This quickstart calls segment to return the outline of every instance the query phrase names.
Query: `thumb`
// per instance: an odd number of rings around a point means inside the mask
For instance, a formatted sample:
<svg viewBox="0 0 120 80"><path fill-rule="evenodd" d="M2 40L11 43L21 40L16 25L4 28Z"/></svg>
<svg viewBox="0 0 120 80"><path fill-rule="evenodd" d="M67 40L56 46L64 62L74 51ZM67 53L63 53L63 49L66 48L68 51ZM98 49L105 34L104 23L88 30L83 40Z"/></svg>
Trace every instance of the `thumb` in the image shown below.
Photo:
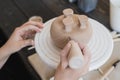
<svg viewBox="0 0 120 80"><path fill-rule="evenodd" d="M71 47L71 45L69 41L68 43L63 49L60 54L60 64L62 68L66 68L68 65L67 57Z"/></svg>
<svg viewBox="0 0 120 80"><path fill-rule="evenodd" d="M26 40L22 40L20 46L21 44L21 48L23 48L27 46L34 45L34 41L32 39L28 39Z"/></svg>

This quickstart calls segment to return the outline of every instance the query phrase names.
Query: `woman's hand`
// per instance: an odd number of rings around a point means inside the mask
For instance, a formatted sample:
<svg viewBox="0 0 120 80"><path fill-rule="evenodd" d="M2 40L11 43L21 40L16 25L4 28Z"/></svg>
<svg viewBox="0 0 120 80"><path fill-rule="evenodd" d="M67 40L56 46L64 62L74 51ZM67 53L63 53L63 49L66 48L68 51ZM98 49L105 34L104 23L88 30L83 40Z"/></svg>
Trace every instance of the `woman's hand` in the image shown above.
<svg viewBox="0 0 120 80"><path fill-rule="evenodd" d="M79 45L84 57L85 63L81 68L77 69L71 69L68 65L68 58L67 58L69 51L71 47L70 41L64 48L61 52L60 58L61 56L60 60L61 58L61 61L56 71L55 76L55 80L77 80L82 76L87 73L89 68L91 55L90 54L89 50L88 50L87 46L81 45L79 43Z"/></svg>
<svg viewBox="0 0 120 80"><path fill-rule="evenodd" d="M32 35L35 35L36 32L40 32L42 28L43 28L42 23L38 22L30 21L26 23L19 27L15 29L11 36L4 46L2 48L6 50L6 52L7 50L9 54L13 53L17 51L18 51L24 47L32 45L34 45L34 43L33 39L30 39L34 36Z"/></svg>

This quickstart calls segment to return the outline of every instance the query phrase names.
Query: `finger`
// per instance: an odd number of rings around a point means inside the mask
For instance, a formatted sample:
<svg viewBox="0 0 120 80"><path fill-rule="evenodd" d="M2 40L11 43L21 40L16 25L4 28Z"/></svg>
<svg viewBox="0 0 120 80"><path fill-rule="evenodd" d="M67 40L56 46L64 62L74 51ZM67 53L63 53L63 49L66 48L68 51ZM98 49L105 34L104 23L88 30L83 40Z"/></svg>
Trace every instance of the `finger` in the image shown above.
<svg viewBox="0 0 120 80"><path fill-rule="evenodd" d="M69 41L66 46L65 46L61 52L62 54L62 56L67 57L67 55L71 47L71 43Z"/></svg>
<svg viewBox="0 0 120 80"><path fill-rule="evenodd" d="M67 56L70 50L71 46L70 42L68 42L68 43L63 49L60 54L60 59L61 61L60 62L62 67L65 68L68 66Z"/></svg>
<svg viewBox="0 0 120 80"><path fill-rule="evenodd" d="M20 43L21 48L23 48L27 46L34 45L34 41L32 39L28 39L26 40L22 40Z"/></svg>
<svg viewBox="0 0 120 80"><path fill-rule="evenodd" d="M83 75L87 73L89 70L91 58L90 55L88 58L87 56L85 63L83 67L84 68L83 71Z"/></svg>
<svg viewBox="0 0 120 80"><path fill-rule="evenodd" d="M21 27L20 27L22 32L25 33L25 32L30 30L33 31L40 32L41 30L41 29L33 25L27 25L29 26Z"/></svg>
<svg viewBox="0 0 120 80"><path fill-rule="evenodd" d="M40 28L43 28L43 23L38 22L34 21L29 21L22 25L23 26L32 25L36 26Z"/></svg>
<svg viewBox="0 0 120 80"><path fill-rule="evenodd" d="M39 32L43 29L41 29L33 25L28 25L26 26L22 27L24 26L18 27L15 29L15 33L16 31L17 33L22 35L26 33L26 32L31 30L32 31Z"/></svg>
<svg viewBox="0 0 120 80"><path fill-rule="evenodd" d="M86 67L86 71L85 69L86 73L89 69L90 64L91 60L91 53L88 47L84 47L86 48L83 50L84 55L85 63L84 67Z"/></svg>
<svg viewBox="0 0 120 80"><path fill-rule="evenodd" d="M90 61L91 57L91 53L88 47L86 46L83 50L84 57L87 62Z"/></svg>

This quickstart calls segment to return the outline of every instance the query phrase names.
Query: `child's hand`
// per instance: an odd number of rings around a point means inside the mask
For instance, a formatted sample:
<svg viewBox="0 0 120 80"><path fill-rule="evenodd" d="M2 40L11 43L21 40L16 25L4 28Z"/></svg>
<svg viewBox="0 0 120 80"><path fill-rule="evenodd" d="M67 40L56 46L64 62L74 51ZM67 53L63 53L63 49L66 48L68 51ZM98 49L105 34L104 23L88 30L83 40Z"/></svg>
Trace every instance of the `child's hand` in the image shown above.
<svg viewBox="0 0 120 80"><path fill-rule="evenodd" d="M30 39L34 36L32 35L35 35L36 32L40 32L42 29L43 28L42 23L38 22L30 21L17 28L15 30L12 34L8 41L7 40L6 44L2 47L6 49L4 50L7 50L9 54L10 52L10 54L15 52L18 51L24 47L32 45L34 45L34 43L33 39Z"/></svg>
<svg viewBox="0 0 120 80"><path fill-rule="evenodd" d="M61 59L60 63L56 71L55 76L55 80L77 80L82 76L87 73L89 68L91 55L90 54L90 53L87 47L83 45L81 45L79 44L81 51L82 51L85 62L85 63L81 68L77 69L71 69L68 65L68 58L67 58L69 51L71 47L70 41L61 52L61 57L60 55Z"/></svg>

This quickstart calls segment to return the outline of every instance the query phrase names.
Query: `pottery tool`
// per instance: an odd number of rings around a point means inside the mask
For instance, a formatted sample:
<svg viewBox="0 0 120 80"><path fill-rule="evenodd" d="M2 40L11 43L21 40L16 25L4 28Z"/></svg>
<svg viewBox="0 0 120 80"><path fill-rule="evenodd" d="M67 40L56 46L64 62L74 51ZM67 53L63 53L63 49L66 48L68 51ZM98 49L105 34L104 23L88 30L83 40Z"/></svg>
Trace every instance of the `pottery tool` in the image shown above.
<svg viewBox="0 0 120 80"><path fill-rule="evenodd" d="M115 68L120 61L120 60L118 60L107 70L104 74L103 71L100 69L97 70L102 74L102 78L99 80L103 80L107 79L107 77Z"/></svg>
<svg viewBox="0 0 120 80"><path fill-rule="evenodd" d="M27 49L27 50L31 50L35 48L36 47L32 46Z"/></svg>
<svg viewBox="0 0 120 80"><path fill-rule="evenodd" d="M111 34L112 37L114 42L120 41L120 33L115 32L117 31L112 31Z"/></svg>

